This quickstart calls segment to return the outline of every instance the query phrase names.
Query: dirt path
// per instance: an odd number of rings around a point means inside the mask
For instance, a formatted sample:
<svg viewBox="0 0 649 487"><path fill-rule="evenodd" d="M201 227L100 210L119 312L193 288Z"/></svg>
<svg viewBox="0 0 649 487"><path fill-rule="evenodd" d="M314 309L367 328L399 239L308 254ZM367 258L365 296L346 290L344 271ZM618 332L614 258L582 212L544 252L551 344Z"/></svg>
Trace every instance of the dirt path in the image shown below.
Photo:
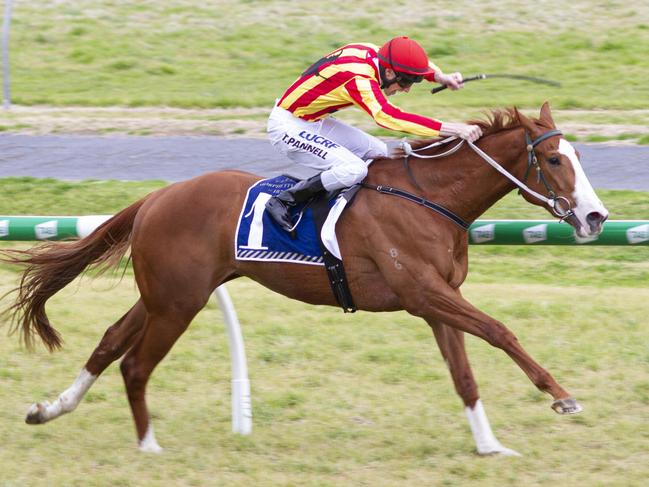
<svg viewBox="0 0 649 487"><path fill-rule="evenodd" d="M0 131L27 134L126 135L191 135L202 136L206 135L251 138L265 138L265 125L269 109L260 108L206 109L150 108L98 108L70 107L66 108L13 106L10 110L0 110ZM554 110L555 119L565 132L583 141L591 136L613 139L617 143L632 143L642 137L649 137L649 110L610 111ZM340 114L342 118L365 130L371 130L376 127L371 119L364 114L351 110ZM476 116L476 111L465 110L465 113L454 114L454 118L471 118Z"/></svg>

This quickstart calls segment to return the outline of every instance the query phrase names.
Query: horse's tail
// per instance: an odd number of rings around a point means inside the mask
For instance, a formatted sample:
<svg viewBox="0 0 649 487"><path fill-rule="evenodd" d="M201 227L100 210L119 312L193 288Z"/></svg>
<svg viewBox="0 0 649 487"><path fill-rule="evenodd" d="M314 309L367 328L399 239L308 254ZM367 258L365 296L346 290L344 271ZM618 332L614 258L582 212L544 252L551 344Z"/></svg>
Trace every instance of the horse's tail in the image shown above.
<svg viewBox="0 0 649 487"><path fill-rule="evenodd" d="M7 263L21 265L25 267L19 286L11 292L19 293L13 305L3 313L11 317L13 331L21 329L22 338L28 348L32 348L34 343L34 332L38 334L50 351L61 347L61 335L51 326L45 310L47 300L71 282L91 265L103 270L117 266L130 245L131 233L136 215L146 199L146 197L126 208L104 223L88 236L75 242L47 242L28 250L3 250L0 261Z"/></svg>

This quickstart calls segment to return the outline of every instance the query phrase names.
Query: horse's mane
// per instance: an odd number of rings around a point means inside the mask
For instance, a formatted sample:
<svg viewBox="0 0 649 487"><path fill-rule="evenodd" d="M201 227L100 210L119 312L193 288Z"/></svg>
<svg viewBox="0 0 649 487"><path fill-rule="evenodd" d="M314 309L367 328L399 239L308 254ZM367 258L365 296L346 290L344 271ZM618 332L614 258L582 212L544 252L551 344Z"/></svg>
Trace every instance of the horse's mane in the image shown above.
<svg viewBox="0 0 649 487"><path fill-rule="evenodd" d="M511 107L511 108L492 110L486 113L486 119L477 119L468 121L467 124L478 125L482 130L484 136L520 126L520 120L516 108Z"/></svg>
<svg viewBox="0 0 649 487"><path fill-rule="evenodd" d="M513 107L509 108L492 110L485 113L486 119L476 119L465 122L468 124L477 125L482 129L483 137L506 130L520 126L520 122L516 108ZM435 141L441 139L432 139L416 140L409 142L414 150L430 144ZM404 152L400 149L396 149L394 156L402 157ZM539 120L533 119L534 122L540 122Z"/></svg>

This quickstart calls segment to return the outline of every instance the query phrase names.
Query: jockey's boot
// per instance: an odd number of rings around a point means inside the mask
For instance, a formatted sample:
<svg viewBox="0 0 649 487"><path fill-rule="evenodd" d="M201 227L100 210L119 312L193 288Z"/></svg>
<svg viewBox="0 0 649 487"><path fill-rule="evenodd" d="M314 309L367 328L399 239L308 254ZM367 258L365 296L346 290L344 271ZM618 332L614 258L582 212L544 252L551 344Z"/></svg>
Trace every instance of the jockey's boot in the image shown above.
<svg viewBox="0 0 649 487"><path fill-rule="evenodd" d="M308 179L300 181L292 187L283 191L276 196L270 198L266 203L265 207L269 214L279 225L284 230L288 232L292 232L293 223L290 217L290 208L309 199L324 190L320 175L320 173Z"/></svg>

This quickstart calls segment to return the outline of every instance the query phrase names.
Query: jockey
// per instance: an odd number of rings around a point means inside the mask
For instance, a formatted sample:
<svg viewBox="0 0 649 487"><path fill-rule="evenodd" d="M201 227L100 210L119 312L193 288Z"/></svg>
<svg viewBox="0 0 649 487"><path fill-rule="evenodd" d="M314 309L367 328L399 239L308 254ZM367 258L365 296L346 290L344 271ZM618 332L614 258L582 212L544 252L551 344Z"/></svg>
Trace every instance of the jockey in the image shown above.
<svg viewBox="0 0 649 487"><path fill-rule="evenodd" d="M402 111L385 98L400 92L409 92L413 84L425 80L445 85L456 91L463 86L461 73L445 74L429 60L423 48L414 40L402 36L390 40L380 48L372 44L349 44L331 52L308 68L286 91L276 104L269 117L267 129L271 143L277 150L295 162L320 171L317 175L302 181L268 200L265 207L273 219L287 232L293 229L289 208L325 190L330 191L351 186L362 181L367 174L367 167L372 159L388 156L387 144L377 138L329 116L338 110L355 105L369 114L380 127L424 137L455 136L471 141L477 140L482 134L479 126L460 123L449 123Z"/></svg>

